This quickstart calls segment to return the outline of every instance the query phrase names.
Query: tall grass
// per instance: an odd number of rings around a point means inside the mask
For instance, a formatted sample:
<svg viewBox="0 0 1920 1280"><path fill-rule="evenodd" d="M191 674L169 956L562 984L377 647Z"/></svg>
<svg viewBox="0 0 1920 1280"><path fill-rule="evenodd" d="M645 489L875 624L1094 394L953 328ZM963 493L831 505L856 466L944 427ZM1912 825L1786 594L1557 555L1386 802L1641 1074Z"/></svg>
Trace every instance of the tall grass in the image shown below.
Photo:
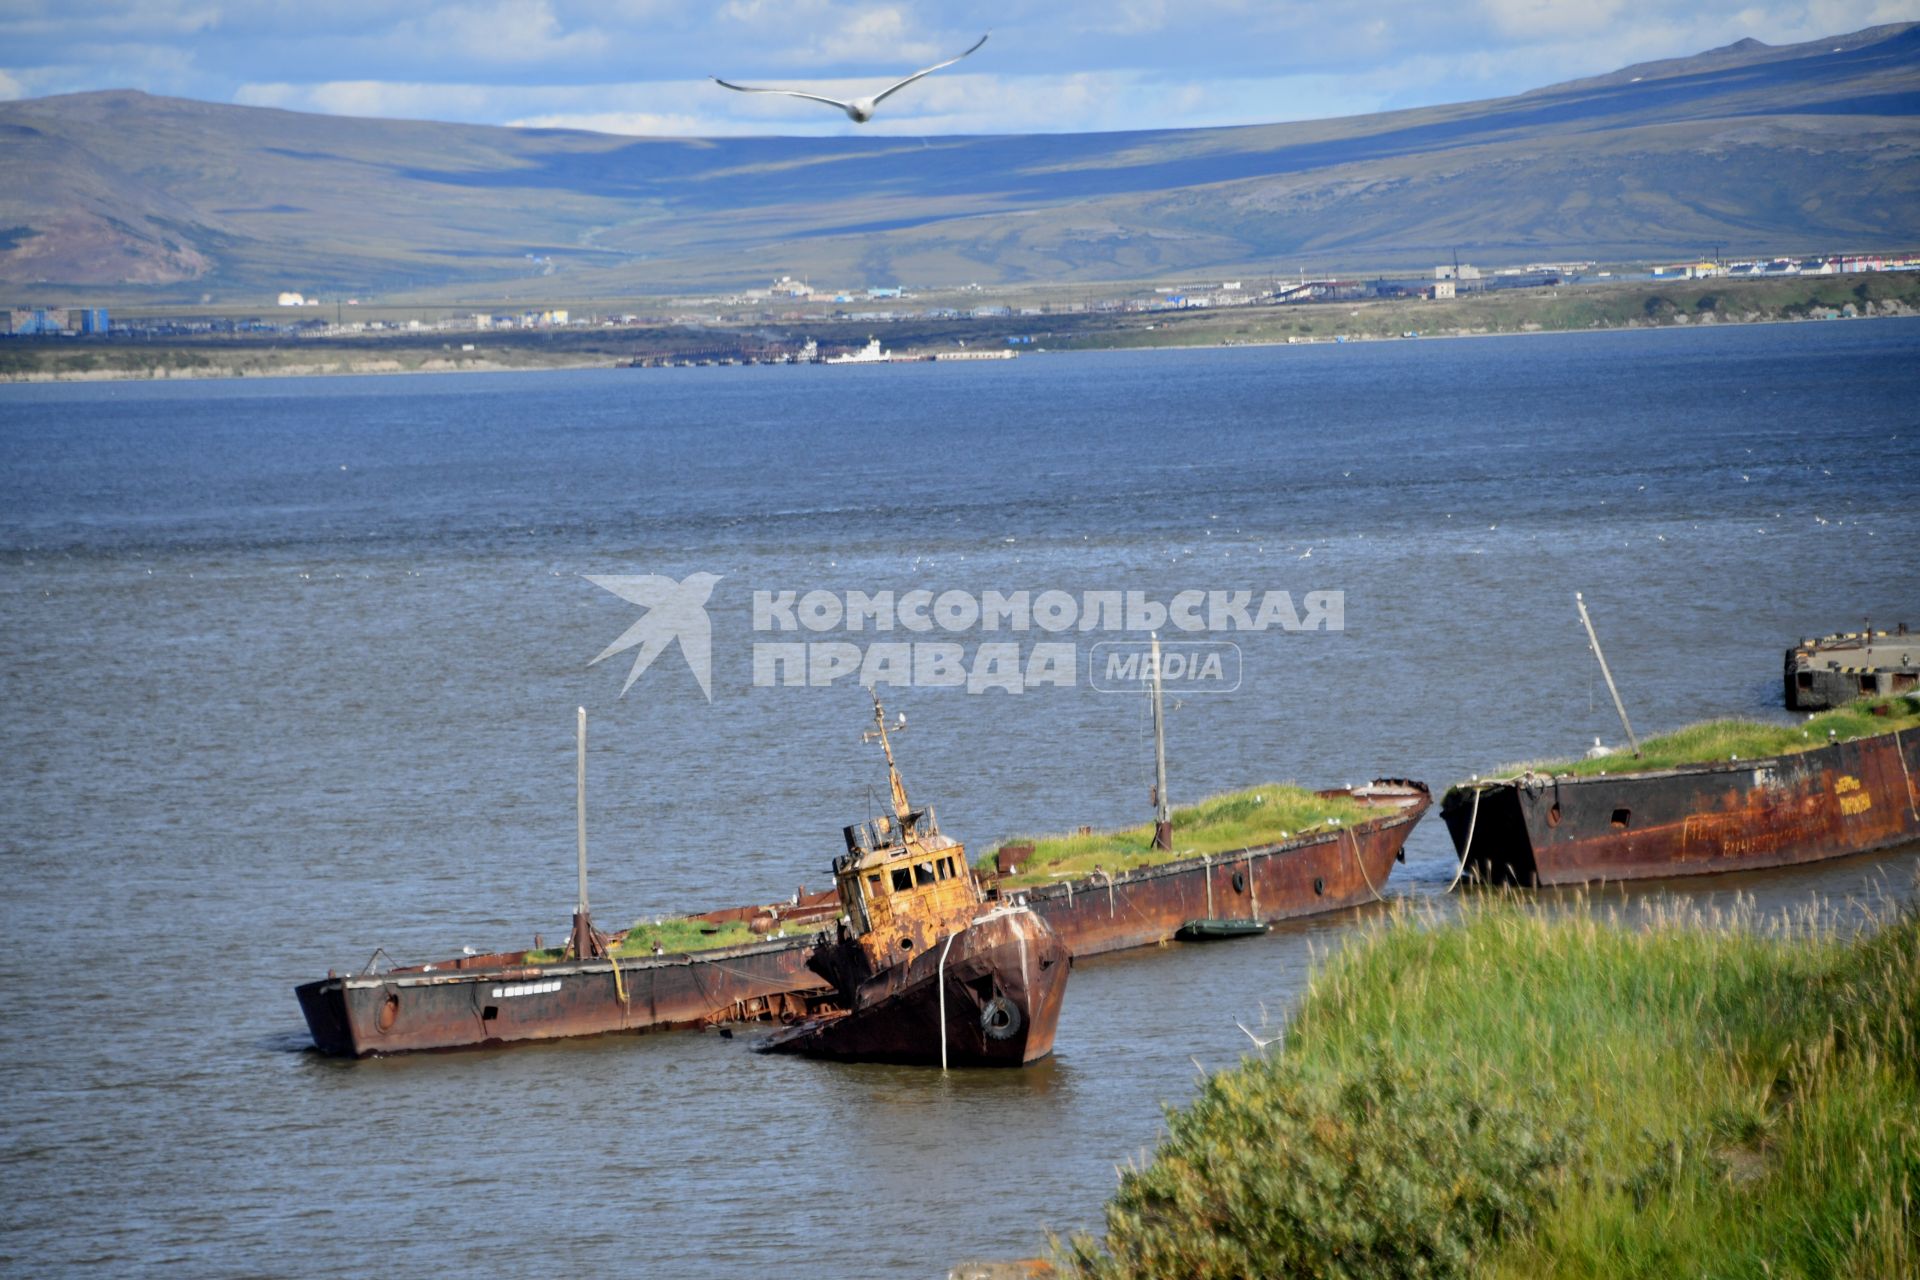
<svg viewBox="0 0 1920 1280"><path fill-rule="evenodd" d="M1097 869L1114 872L1195 855L1226 852L1276 842L1324 824L1361 822L1369 815L1366 807L1346 796L1323 797L1293 784L1268 784L1206 798L1193 805L1172 809L1173 845L1171 852L1152 848L1154 830L1151 822L1116 830L1025 838L1002 843L1033 843L1035 852L1022 861L1019 874L1002 882L1016 886L1050 882L1064 877L1090 874ZM978 860L981 871L991 870L993 858L989 855Z"/></svg>
<svg viewBox="0 0 1920 1280"><path fill-rule="evenodd" d="M1842 939L1810 921L1762 927L1748 911L1719 916L1671 906L1633 924L1585 905L1561 912L1508 899L1469 904L1450 925L1408 910L1354 940L1316 974L1281 1048L1208 1079L1194 1103L1169 1113L1167 1136L1148 1165L1127 1171L1106 1211L1106 1236L1055 1244L1061 1270L1073 1276L1486 1276L1533 1280L1564 1276L1917 1276L1920 1268L1920 920L1910 908L1864 939Z"/></svg>
<svg viewBox="0 0 1920 1280"><path fill-rule="evenodd" d="M1560 775L1590 776L1639 772L1695 763L1724 761L1735 755L1744 760L1798 753L1839 742L1893 732L1920 729L1920 697L1901 695L1891 697L1862 699L1816 715L1801 724L1784 725L1739 719L1727 719L1696 723L1642 742L1638 758L1623 752L1595 759L1561 760L1518 765L1500 771L1502 775L1527 771ZM1874 715L1874 707L1885 707L1885 715Z"/></svg>

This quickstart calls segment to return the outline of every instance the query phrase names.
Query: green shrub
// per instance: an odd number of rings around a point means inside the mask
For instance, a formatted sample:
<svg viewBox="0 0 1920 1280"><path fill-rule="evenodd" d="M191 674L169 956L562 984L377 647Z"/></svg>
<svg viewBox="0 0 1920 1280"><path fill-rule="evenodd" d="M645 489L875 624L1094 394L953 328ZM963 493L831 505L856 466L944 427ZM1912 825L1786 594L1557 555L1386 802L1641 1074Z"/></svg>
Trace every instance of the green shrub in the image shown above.
<svg viewBox="0 0 1920 1280"><path fill-rule="evenodd" d="M1107 1209L1105 1242L1079 1235L1062 1252L1063 1271L1089 1280L1156 1277L1446 1277L1471 1275L1480 1252L1510 1232L1525 1230L1550 1206L1576 1144L1525 1106L1486 1101L1447 1081L1428 1079L1376 1049L1360 1072L1339 1082L1314 1079L1288 1057L1264 1058L1210 1078L1193 1105L1169 1115L1169 1132L1150 1165L1127 1173Z"/></svg>

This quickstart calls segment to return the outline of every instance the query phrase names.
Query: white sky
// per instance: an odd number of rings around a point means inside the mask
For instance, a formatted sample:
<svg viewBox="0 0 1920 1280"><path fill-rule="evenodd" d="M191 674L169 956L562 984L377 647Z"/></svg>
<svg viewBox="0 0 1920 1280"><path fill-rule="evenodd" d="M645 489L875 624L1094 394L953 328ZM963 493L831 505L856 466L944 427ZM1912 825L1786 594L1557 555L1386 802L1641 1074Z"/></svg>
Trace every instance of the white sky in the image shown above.
<svg viewBox="0 0 1920 1280"><path fill-rule="evenodd" d="M1920 17L1918 0L1425 0L1377 0L1365 5L1217 0L984 0L980 3L866 3L850 0L429 0L398 7L385 0L0 0L0 99L120 87L191 98L332 113L680 135L849 133L861 128L825 106L719 90L707 75L853 97L962 50L990 28L993 39L973 57L892 97L865 131L908 134L1161 128L1295 120L1498 96L1644 61L1695 53L1749 36L1779 45Z"/></svg>

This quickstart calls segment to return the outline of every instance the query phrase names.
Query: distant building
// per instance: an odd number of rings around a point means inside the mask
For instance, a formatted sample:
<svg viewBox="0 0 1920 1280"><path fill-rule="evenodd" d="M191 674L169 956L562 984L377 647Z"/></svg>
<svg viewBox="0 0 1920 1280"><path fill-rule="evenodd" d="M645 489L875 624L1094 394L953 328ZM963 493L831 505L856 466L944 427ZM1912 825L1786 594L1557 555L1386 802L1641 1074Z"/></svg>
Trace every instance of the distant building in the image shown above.
<svg viewBox="0 0 1920 1280"><path fill-rule="evenodd" d="M1451 279L1440 279L1435 281L1431 288L1430 296L1436 300L1452 299L1456 297L1456 282Z"/></svg>
<svg viewBox="0 0 1920 1280"><path fill-rule="evenodd" d="M79 334L91 336L104 336L110 331L109 314L107 308L79 308L69 312L69 325Z"/></svg>
<svg viewBox="0 0 1920 1280"><path fill-rule="evenodd" d="M277 298L277 305L284 307L300 307L306 305L306 300L301 293L293 291L282 291Z"/></svg>
<svg viewBox="0 0 1920 1280"><path fill-rule="evenodd" d="M17 336L54 335L65 334L68 330L68 313L65 309L34 308L11 311L11 332Z"/></svg>
<svg viewBox="0 0 1920 1280"><path fill-rule="evenodd" d="M1480 269L1470 264L1441 264L1435 268L1434 278L1437 280L1466 281L1480 280L1482 276Z"/></svg>
<svg viewBox="0 0 1920 1280"><path fill-rule="evenodd" d="M902 288L898 286L871 286L866 289L866 294L869 299L896 299L902 297Z"/></svg>

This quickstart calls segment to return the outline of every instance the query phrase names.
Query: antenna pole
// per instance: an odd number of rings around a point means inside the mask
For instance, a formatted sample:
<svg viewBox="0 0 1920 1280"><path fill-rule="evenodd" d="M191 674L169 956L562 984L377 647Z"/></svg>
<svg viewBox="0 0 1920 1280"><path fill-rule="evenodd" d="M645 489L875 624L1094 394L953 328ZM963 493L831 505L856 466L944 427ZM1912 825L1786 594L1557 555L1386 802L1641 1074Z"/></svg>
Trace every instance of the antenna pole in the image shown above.
<svg viewBox="0 0 1920 1280"><path fill-rule="evenodd" d="M1155 829L1153 847L1163 850L1171 850L1171 832L1170 809L1168 801L1164 736L1164 715L1160 648L1156 632L1151 635L1150 693L1155 742L1156 769L1155 802Z"/></svg>
<svg viewBox="0 0 1920 1280"><path fill-rule="evenodd" d="M1576 592L1576 603L1582 622L1589 637L1591 647L1597 659L1633 753L1636 758L1642 754L1615 683L1597 638L1581 593Z"/></svg>

